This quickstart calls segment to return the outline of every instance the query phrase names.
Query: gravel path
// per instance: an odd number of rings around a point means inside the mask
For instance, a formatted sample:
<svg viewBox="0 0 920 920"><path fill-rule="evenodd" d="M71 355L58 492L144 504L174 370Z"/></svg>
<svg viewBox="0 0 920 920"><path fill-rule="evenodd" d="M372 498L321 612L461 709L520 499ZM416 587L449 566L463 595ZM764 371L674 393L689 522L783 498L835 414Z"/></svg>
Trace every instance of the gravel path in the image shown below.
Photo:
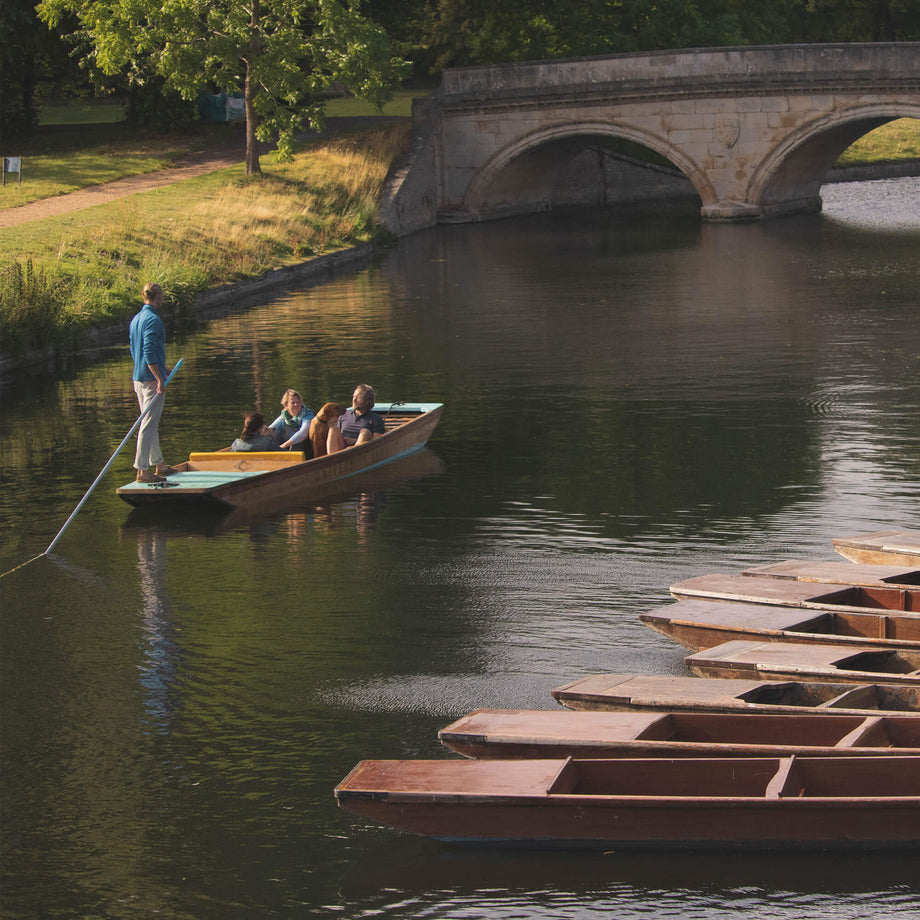
<svg viewBox="0 0 920 920"><path fill-rule="evenodd" d="M0 228L16 226L27 222L64 214L105 203L137 193L167 186L179 181L244 162L244 154L237 146L231 148L221 148L188 155L169 168L155 172L126 177L112 182L85 188L68 194L40 200L22 206L0 210Z"/></svg>
<svg viewBox="0 0 920 920"><path fill-rule="evenodd" d="M174 166L160 171L128 177L104 184L93 186L68 194L40 200L22 206L0 210L0 228L11 227L27 222L69 213L132 195L136 193L164 187L180 181L225 167L245 163L245 147L237 143L231 145L191 154L177 161ZM313 138L332 135L340 131L406 120L398 116L353 116L327 118L327 129L320 134L305 135ZM272 147L260 144L262 154Z"/></svg>

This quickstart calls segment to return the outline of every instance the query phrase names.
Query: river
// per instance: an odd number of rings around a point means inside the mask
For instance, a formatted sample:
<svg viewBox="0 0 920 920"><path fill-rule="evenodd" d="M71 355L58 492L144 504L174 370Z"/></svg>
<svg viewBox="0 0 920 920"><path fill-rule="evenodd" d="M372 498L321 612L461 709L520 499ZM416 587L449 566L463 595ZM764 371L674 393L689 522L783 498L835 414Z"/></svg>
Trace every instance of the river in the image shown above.
<svg viewBox="0 0 920 920"><path fill-rule="evenodd" d="M550 689L591 672L683 674L683 650L638 622L637 614L669 601L668 585L684 577L788 559L833 559L832 537L919 524L920 490L920 179L826 185L824 214L752 224L703 224L693 215L570 213L432 230L404 240L366 269L171 335L167 355L185 360L169 391L161 433L168 460L229 443L254 404L272 416L286 387L297 387L314 409L329 399L347 403L355 383L370 382L383 400L444 401L447 411L425 454L378 491L321 506L291 507L245 521L135 514L113 492L131 477L132 441L49 556L39 558L137 416L125 347L80 362L64 375L23 378L3 393L0 569L2 597L2 916L12 918L161 918L165 920L572 918L903 918L920 916L920 859L917 854L531 853L456 850L359 821L336 807L332 787L362 758L445 757L435 732L478 706L555 708Z"/></svg>

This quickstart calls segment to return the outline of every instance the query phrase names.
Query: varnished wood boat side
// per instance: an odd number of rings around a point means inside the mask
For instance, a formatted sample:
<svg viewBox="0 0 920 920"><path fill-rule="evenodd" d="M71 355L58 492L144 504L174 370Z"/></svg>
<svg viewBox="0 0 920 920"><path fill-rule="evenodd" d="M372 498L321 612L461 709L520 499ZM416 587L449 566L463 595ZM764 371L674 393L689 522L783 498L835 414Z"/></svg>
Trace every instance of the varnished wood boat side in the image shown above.
<svg viewBox="0 0 920 920"><path fill-rule="evenodd" d="M575 711L619 711L627 709L661 713L675 710L717 712L728 711L809 714L819 714L829 709L847 714L865 716L880 713L891 716L920 713L920 688L869 683L851 684L846 682L748 679L741 678L731 680L695 677L609 674L597 674L578 679L552 690L552 696L562 705Z"/></svg>
<svg viewBox="0 0 920 920"><path fill-rule="evenodd" d="M825 680L850 683L885 683L920 686L920 652L895 649L871 649L786 642L755 642L735 640L690 655L683 660L693 673L703 677L736 678L778 680Z"/></svg>
<svg viewBox="0 0 920 920"><path fill-rule="evenodd" d="M722 600L726 601L857 612L864 610L889 610L920 615L920 588L900 585L875 585L871 586L828 583L820 584L752 575L731 575L716 573L692 578L673 584L670 589L671 594L679 600L692 599Z"/></svg>
<svg viewBox="0 0 920 920"><path fill-rule="evenodd" d="M777 848L920 847L916 831L920 817L920 760L913 757L796 758L728 758L490 761L362 761L334 791L341 807L371 820L448 842L538 847ZM541 789L541 781L555 774L555 779ZM417 788L411 777L421 778Z"/></svg>
<svg viewBox="0 0 920 920"><path fill-rule="evenodd" d="M875 565L894 565L915 566L920 565L920 531L910 530L886 530L860 535L832 539L833 548L841 555L855 563Z"/></svg>
<svg viewBox="0 0 920 920"><path fill-rule="evenodd" d="M895 648L920 650L920 615L862 611L856 612L794 608L722 601L686 600L640 614L640 621L689 649L700 650L734 639L748 638L753 640Z"/></svg>
<svg viewBox="0 0 920 920"><path fill-rule="evenodd" d="M888 719L881 715L853 716L825 711L823 715L780 715L755 713L643 712L582 712L481 709L465 715L439 732L439 740L456 753L475 758L548 758L566 756L581 758L615 757L772 756L803 753L814 756L920 755L920 716Z"/></svg>

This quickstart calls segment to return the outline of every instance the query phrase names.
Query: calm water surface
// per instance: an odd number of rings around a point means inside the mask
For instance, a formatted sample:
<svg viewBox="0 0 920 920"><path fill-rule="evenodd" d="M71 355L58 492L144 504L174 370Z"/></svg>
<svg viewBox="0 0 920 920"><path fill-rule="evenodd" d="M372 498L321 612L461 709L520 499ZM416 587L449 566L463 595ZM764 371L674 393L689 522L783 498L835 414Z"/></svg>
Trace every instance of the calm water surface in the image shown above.
<svg viewBox="0 0 920 920"><path fill-rule="evenodd" d="M230 442L253 404L271 414L286 387L298 387L314 410L327 400L347 401L356 382L374 383L381 399L444 401L448 410L427 451L372 492L320 506L291 507L251 520L136 515L113 492L129 476L133 447L126 450L50 556L2 577L3 918L558 918L904 918L920 916L920 855L569 854L459 851L363 823L336 808L331 788L363 757L443 757L436 730L474 707L554 708L550 688L601 670L682 675L682 650L640 624L636 614L668 601L668 585L683 577L791 558L833 558L832 537L920 522L920 179L826 187L823 216L747 225L701 225L696 219L562 215L432 231L405 241L369 269L176 334L168 356L186 361L171 387L161 430L168 459ZM136 418L126 349L119 348L66 374L16 383L3 396L0 570L9 570L44 550Z"/></svg>

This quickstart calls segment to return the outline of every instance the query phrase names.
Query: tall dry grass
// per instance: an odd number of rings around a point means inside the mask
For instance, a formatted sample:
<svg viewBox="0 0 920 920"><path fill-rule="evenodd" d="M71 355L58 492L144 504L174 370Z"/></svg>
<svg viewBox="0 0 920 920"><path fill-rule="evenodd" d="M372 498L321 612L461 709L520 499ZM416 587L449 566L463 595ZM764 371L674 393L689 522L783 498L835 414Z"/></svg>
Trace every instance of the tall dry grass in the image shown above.
<svg viewBox="0 0 920 920"><path fill-rule="evenodd" d="M251 277L331 251L372 240L380 232L377 222L378 202L388 170L408 142L409 124L402 123L309 146L285 164L265 158L263 175L246 178L237 167L155 192L141 194L93 209L97 213L78 222L48 219L39 238L27 229L11 228L11 233L20 235L22 256L4 263L14 273L24 257L32 260L45 285L59 292L63 303L60 325L69 329L121 320L136 309L139 290L148 279L160 282L173 305L184 305L210 286ZM42 341L23 336L16 326L29 325L29 304L9 302L13 286L0 286L0 332L3 348L27 341L40 348L55 344L54 329L47 329Z"/></svg>

